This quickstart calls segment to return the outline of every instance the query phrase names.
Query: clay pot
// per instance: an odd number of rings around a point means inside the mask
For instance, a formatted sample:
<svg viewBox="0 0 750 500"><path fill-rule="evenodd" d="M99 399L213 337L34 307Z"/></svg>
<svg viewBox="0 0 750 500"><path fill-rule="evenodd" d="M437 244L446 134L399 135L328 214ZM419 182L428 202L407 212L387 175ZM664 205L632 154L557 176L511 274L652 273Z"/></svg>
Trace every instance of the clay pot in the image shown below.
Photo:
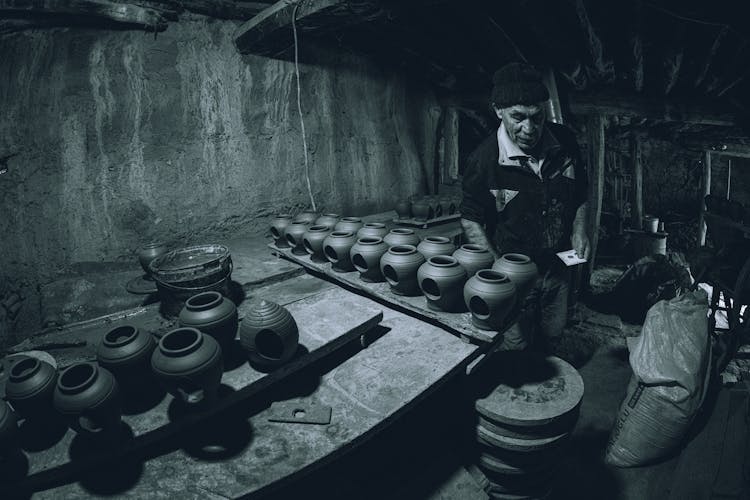
<svg viewBox="0 0 750 500"><path fill-rule="evenodd" d="M312 211L306 210L302 212L295 216L293 220L295 222L304 222L312 224L316 221L319 215Z"/></svg>
<svg viewBox="0 0 750 500"><path fill-rule="evenodd" d="M156 258L167 253L169 248L164 243L158 242L150 242L143 246L138 252L138 260L146 275L150 275L149 263Z"/></svg>
<svg viewBox="0 0 750 500"><path fill-rule="evenodd" d="M457 249L449 238L441 236L426 236L417 247L417 249L428 261L432 256L445 255L449 256Z"/></svg>
<svg viewBox="0 0 750 500"><path fill-rule="evenodd" d="M412 202L411 207L411 212L415 220L424 221L434 218L434 211L428 200L423 198Z"/></svg>
<svg viewBox="0 0 750 500"><path fill-rule="evenodd" d="M305 250L315 260L326 262L326 260L323 254L323 243L326 238L332 231L332 226L326 225L313 225L305 232L302 239Z"/></svg>
<svg viewBox="0 0 750 500"><path fill-rule="evenodd" d="M289 361L297 351L299 339L299 331L295 320L287 309L274 302L263 300L246 314L241 324L240 331L240 343L247 352L251 364L266 369L278 367Z"/></svg>
<svg viewBox="0 0 750 500"><path fill-rule="evenodd" d="M314 223L316 225L321 225L333 227L340 219L340 215L333 213L326 213L317 218Z"/></svg>
<svg viewBox="0 0 750 500"><path fill-rule="evenodd" d="M54 405L56 410L62 414L73 418L69 426L79 433L93 435L101 435L119 430L120 419L122 411L118 385L112 373L94 363L86 362L80 362L74 364L62 371L57 381L54 396Z"/></svg>
<svg viewBox="0 0 750 500"><path fill-rule="evenodd" d="M397 245L390 248L382 257L380 261L380 265L381 271L390 286L393 293L400 295L414 296L422 294L421 293L417 280L417 272L420 266L425 263L424 257L416 249L415 245Z"/></svg>
<svg viewBox="0 0 750 500"><path fill-rule="evenodd" d="M385 281L380 269L380 260L383 255L388 249L388 245L379 237L364 237L359 239L352 247L350 251L350 257L354 266L360 274L360 278L364 281L369 282L378 282Z"/></svg>
<svg viewBox="0 0 750 500"><path fill-rule="evenodd" d="M454 201L453 197L445 195L438 197L438 201L441 207L443 216L451 215L456 212L456 205Z"/></svg>
<svg viewBox="0 0 750 500"><path fill-rule="evenodd" d="M281 214L274 217L271 221L270 231L274 240L275 245L280 248L287 248L289 245L284 235L286 227L291 223L293 217L289 214Z"/></svg>
<svg viewBox="0 0 750 500"><path fill-rule="evenodd" d="M503 273L487 269L481 269L465 283L463 293L464 301L472 314L472 324L478 328L485 330L498 330L503 326L507 315L516 303L516 288L513 282Z"/></svg>
<svg viewBox="0 0 750 500"><path fill-rule="evenodd" d="M516 286L518 301L523 301L528 293L533 287L538 276L538 269L535 263L526 255L515 253L509 253L501 256L492 267L492 270L498 271L507 275Z"/></svg>
<svg viewBox="0 0 750 500"><path fill-rule="evenodd" d="M6 398L21 417L32 419L44 419L48 417L53 407L52 398L57 378L57 370L51 364L33 357L24 356L11 367L8 379L6 383Z"/></svg>
<svg viewBox="0 0 750 500"><path fill-rule="evenodd" d="M399 219L407 219L411 217L411 202L407 200L399 200L395 206L395 210Z"/></svg>
<svg viewBox="0 0 750 500"><path fill-rule="evenodd" d="M151 360L151 365L153 370L166 390L179 400L190 405L213 401L216 396L221 380L223 369L222 352L218 342L208 335L203 334L200 330L189 327L182 327L171 331L164 335L159 342L158 347L153 353Z"/></svg>
<svg viewBox="0 0 750 500"><path fill-rule="evenodd" d="M306 255L307 253L303 245L303 235L307 232L308 228L311 224L310 222L298 221L293 221L285 228L285 237L289 245L292 249L293 253L300 255Z"/></svg>
<svg viewBox="0 0 750 500"><path fill-rule="evenodd" d="M140 383L146 376L150 375L150 359L156 343L149 333L140 331L137 327L130 325L123 325L112 329L105 333L97 349L97 360L100 366L110 371L116 378L120 384L133 384Z"/></svg>
<svg viewBox="0 0 750 500"><path fill-rule="evenodd" d="M390 247L401 245L412 245L416 247L420 242L420 239L412 229L400 228L394 228L383 238L385 243Z"/></svg>
<svg viewBox="0 0 750 500"><path fill-rule="evenodd" d="M495 261L494 257L485 246L474 244L464 244L453 253L453 257L455 257L467 272L468 277L472 277L479 269L490 269Z"/></svg>
<svg viewBox="0 0 750 500"><path fill-rule="evenodd" d="M195 328L206 334L211 336L225 348L229 346L236 337L238 328L238 312L234 303L217 291L208 291L193 296L186 300L185 305L178 317L180 327L190 327Z"/></svg>
<svg viewBox="0 0 750 500"><path fill-rule="evenodd" d="M451 312L458 312L465 311L465 305L463 301L463 288L467 278L467 273L453 256L439 255L430 258L418 268L417 277L419 286L426 298L428 307L433 310Z"/></svg>
<svg viewBox="0 0 750 500"><path fill-rule="evenodd" d="M359 229L363 227L363 223L361 218L355 217L344 217L339 220L334 227L334 231L350 231L356 235Z"/></svg>
<svg viewBox="0 0 750 500"><path fill-rule="evenodd" d="M429 204L432 210L433 215L435 218L443 216L443 208L439 200L439 197L434 195L430 195L425 197L425 199Z"/></svg>
<svg viewBox="0 0 750 500"><path fill-rule="evenodd" d="M6 452L17 447L18 426L17 423L18 418L16 414L4 400L0 399L0 457Z"/></svg>
<svg viewBox="0 0 750 500"><path fill-rule="evenodd" d="M362 228L358 229L357 236L358 238L369 237L376 237L383 238L387 235L389 231L384 223L365 223Z"/></svg>
<svg viewBox="0 0 750 500"><path fill-rule="evenodd" d="M356 243L357 239L354 233L350 231L333 231L323 240L323 253L327 260L332 263L332 270L339 272L347 272L354 271L354 267L351 261L350 254L351 247Z"/></svg>

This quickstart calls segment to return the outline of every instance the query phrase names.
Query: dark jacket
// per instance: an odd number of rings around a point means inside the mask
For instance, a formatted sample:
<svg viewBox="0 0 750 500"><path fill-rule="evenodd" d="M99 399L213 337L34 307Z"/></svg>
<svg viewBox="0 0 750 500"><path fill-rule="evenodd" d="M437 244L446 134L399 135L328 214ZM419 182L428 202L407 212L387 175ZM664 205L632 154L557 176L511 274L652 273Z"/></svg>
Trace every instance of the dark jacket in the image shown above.
<svg viewBox="0 0 750 500"><path fill-rule="evenodd" d="M548 151L541 168L542 180L528 166L498 165L499 156L497 136L495 132L479 145L467 160L463 177L463 199L460 210L463 218L483 224L489 237L493 238L500 253L519 252L529 255L541 264L550 261L555 252L571 249L572 224L577 209L587 198L587 175L574 134L567 127L552 123L546 123L547 129L559 145ZM505 190L519 191L503 208L496 200L491 190ZM573 172L575 179L569 178Z"/></svg>

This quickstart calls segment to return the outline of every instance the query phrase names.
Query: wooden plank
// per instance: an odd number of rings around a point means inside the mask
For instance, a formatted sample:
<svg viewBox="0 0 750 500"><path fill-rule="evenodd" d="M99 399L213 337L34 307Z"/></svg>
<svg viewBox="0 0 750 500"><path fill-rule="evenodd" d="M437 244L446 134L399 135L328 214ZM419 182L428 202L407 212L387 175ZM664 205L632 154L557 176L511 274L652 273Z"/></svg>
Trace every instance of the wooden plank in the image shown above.
<svg viewBox="0 0 750 500"><path fill-rule="evenodd" d="M631 195L631 225L634 229L641 230L643 221L643 180L642 157L642 138L638 133L631 135L631 156L632 160Z"/></svg>
<svg viewBox="0 0 750 500"><path fill-rule="evenodd" d="M706 242L707 227L705 219L706 208L705 205L705 197L710 194L711 178L711 152L707 149L704 156L703 169L701 181L701 197L699 201L700 210L698 228L698 238L699 246L705 246Z"/></svg>
<svg viewBox="0 0 750 500"><path fill-rule="evenodd" d="M589 177L588 208L589 212L588 220L589 228L588 232L591 246L591 254L588 264L589 276L594 269L598 240L598 235L600 222L604 188L605 159L604 119L601 115L595 114L587 117L588 153Z"/></svg>
<svg viewBox="0 0 750 500"><path fill-rule="evenodd" d="M0 13L8 15L26 15L30 14L51 15L90 16L101 17L116 22L139 25L153 30L157 29L161 30L166 28L166 19L160 12L154 9L104 0L0 0Z"/></svg>
<svg viewBox="0 0 750 500"><path fill-rule="evenodd" d="M447 106L444 111L439 152L440 152L439 162L440 166L439 179L442 184L452 184L458 180L459 172L459 146L458 142L459 126L459 119L458 108L451 106Z"/></svg>
<svg viewBox="0 0 750 500"><path fill-rule="evenodd" d="M270 373L259 373L247 363L240 346L236 343L234 353L225 354L226 368L221 382L225 392L211 408L181 415L171 412L173 400L172 395L166 395L150 409L134 415L123 415L122 419L132 432L133 438L121 444L115 452L110 450L93 452L74 461L70 460L69 451L74 441L74 432L68 431L62 439L48 449L37 452L27 450L29 465L28 475L19 483L12 485L0 485L0 488L40 488L53 482L67 479L106 460L121 458L133 453L140 452L151 446L229 409L268 388L359 337L379 323L383 317L382 308L373 302L339 288L334 287L288 304L287 307L297 321L300 332L300 355L285 365ZM240 316L250 307L251 302L247 301L239 306ZM274 300L274 295L266 294L263 298Z"/></svg>

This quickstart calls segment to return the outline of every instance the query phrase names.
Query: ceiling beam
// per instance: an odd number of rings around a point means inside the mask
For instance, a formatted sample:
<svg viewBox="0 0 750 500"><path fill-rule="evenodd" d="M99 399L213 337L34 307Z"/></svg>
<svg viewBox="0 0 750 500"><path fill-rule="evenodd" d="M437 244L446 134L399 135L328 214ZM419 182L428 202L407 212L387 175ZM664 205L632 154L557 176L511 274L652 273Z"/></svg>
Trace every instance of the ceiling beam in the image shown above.
<svg viewBox="0 0 750 500"><path fill-rule="evenodd" d="M167 19L157 10L129 4L125 4L107 0L0 0L0 17L32 16L37 15L90 16L109 20L114 22L137 25L152 29L165 29Z"/></svg>

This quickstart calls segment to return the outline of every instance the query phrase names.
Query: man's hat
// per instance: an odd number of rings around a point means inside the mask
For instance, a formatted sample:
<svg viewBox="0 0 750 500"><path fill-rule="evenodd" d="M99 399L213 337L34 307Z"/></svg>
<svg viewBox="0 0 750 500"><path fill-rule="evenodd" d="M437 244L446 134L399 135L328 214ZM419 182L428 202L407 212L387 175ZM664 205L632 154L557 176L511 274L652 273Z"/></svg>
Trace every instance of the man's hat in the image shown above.
<svg viewBox="0 0 750 500"><path fill-rule="evenodd" d="M531 66L527 64L516 62L512 62L497 70L493 76L492 103L497 107L502 108L517 105L530 105L546 101L549 97L549 93L543 81L541 73Z"/></svg>

